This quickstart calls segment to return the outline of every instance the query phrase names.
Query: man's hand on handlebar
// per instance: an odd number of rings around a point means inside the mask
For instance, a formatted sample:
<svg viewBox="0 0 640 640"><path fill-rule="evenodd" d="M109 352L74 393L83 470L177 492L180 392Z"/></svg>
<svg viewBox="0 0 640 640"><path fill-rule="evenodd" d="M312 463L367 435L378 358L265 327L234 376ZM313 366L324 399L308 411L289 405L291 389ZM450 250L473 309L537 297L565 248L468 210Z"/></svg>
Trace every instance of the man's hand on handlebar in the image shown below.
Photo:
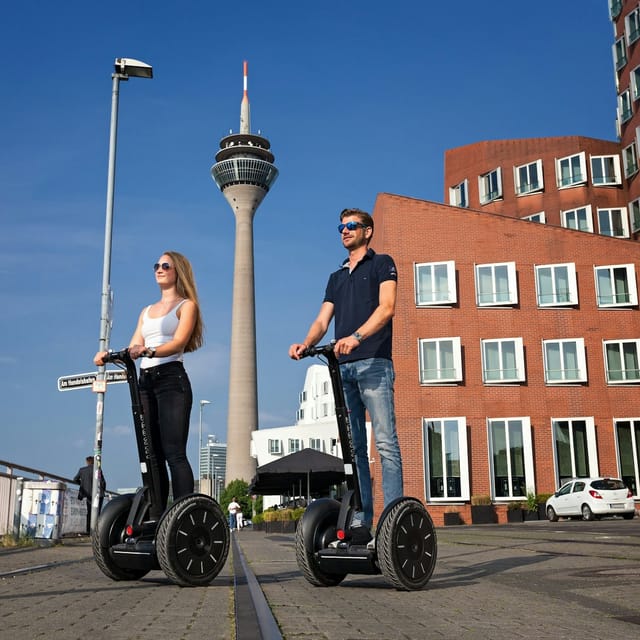
<svg viewBox="0 0 640 640"><path fill-rule="evenodd" d="M304 357L304 352L308 347L308 345L295 343L291 345L289 349L289 357L295 360L299 360Z"/></svg>

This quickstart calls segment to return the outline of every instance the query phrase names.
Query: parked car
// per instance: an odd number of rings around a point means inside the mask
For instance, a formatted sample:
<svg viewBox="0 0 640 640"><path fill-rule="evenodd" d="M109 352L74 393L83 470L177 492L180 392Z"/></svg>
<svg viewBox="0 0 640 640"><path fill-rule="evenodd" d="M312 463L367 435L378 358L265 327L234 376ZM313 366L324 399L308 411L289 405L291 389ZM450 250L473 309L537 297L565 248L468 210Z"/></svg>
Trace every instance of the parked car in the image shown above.
<svg viewBox="0 0 640 640"><path fill-rule="evenodd" d="M632 519L635 515L635 505L632 492L625 485L622 480L615 478L597 477L599 478L575 478L563 484L560 489L546 500L546 514L549 521L555 522L560 517L572 517L581 516L583 520L592 520L605 516L621 515L626 519Z"/></svg>

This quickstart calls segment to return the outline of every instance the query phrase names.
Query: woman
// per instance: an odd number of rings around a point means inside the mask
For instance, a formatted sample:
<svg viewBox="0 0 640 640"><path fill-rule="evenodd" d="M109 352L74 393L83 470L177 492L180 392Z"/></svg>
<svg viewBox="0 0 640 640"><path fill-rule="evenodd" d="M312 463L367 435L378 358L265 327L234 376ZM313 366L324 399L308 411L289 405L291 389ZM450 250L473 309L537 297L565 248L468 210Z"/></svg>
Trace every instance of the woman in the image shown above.
<svg viewBox="0 0 640 640"><path fill-rule="evenodd" d="M203 326L192 268L188 260L180 253L169 251L163 254L154 266L155 278L160 290L160 300L144 308L139 317L138 324L129 346L129 353L134 360L140 357L140 392L145 420L151 431L154 448L159 465L162 503L166 507L169 493L168 465L170 471L174 499L194 492L194 476L186 454L190 414L193 400L191 385L183 365L183 353L193 351L203 345ZM98 352L94 359L95 364L103 365L105 352Z"/></svg>

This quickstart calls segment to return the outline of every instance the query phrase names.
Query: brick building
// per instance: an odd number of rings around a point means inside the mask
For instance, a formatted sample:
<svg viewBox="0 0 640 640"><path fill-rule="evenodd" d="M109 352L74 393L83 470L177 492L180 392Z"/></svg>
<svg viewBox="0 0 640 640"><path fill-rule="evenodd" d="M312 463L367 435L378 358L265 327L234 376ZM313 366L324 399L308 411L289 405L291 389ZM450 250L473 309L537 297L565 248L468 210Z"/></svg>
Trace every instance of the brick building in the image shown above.
<svg viewBox="0 0 640 640"><path fill-rule="evenodd" d="M468 523L472 496L489 495L502 521L509 502L526 500L527 494L552 493L567 477L601 475L620 476L640 499L640 314L638 292L640 209L637 154L640 124L636 101L640 95L640 20L638 2L609 2L616 35L613 50L617 88L620 92L618 115L619 143L579 136L479 142L445 152L445 201L448 205L380 193L373 212L376 225L372 248L395 257L400 274L394 332L397 419L405 472L405 494L425 499L436 524L453 504ZM383 504L375 451L372 464L377 512Z"/></svg>

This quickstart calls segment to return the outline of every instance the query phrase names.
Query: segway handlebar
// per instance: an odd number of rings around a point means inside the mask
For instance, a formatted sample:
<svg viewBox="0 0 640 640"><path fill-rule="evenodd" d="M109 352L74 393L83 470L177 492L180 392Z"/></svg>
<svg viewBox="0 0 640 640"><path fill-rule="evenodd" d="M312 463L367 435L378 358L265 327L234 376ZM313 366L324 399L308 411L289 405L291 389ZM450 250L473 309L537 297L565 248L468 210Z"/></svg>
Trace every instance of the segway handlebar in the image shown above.
<svg viewBox="0 0 640 640"><path fill-rule="evenodd" d="M326 355L334 352L334 348L336 343L335 341L330 341L332 342L322 345L318 345L307 347L300 355L301 358L316 356L321 355Z"/></svg>
<svg viewBox="0 0 640 640"><path fill-rule="evenodd" d="M105 363L116 362L121 362L125 364L132 361L128 348L123 349L118 351L110 351L102 358Z"/></svg>

